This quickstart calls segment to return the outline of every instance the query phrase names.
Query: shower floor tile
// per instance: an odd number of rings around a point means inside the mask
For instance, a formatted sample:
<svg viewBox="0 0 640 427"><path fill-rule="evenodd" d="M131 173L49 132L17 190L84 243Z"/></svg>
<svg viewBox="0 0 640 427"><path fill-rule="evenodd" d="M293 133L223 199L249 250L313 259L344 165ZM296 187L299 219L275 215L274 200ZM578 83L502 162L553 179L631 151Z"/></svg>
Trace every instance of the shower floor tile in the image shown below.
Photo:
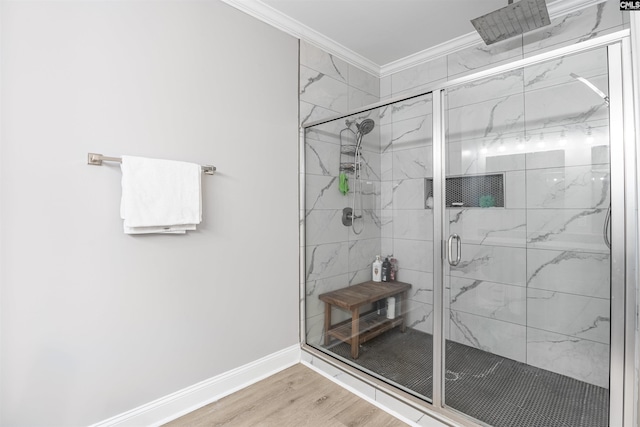
<svg viewBox="0 0 640 427"><path fill-rule="evenodd" d="M609 390L464 345L447 341L446 348L445 398L447 406L495 427L603 427L608 425L608 412ZM409 328L406 333L390 331L362 345L357 365L422 397L430 399L432 391L432 336ZM341 343L325 349L351 362L349 345Z"/></svg>

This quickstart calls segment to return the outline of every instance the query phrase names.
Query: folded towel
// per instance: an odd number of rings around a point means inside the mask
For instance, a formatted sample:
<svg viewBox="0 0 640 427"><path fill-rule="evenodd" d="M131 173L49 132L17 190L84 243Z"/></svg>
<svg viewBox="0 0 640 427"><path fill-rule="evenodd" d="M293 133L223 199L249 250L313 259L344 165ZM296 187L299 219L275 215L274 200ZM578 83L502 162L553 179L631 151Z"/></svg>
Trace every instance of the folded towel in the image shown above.
<svg viewBox="0 0 640 427"><path fill-rule="evenodd" d="M124 229L126 234L164 233L183 233L188 230L193 230L202 220L201 199L201 167L196 164L184 162L128 156L122 156L122 183L121 216L124 220Z"/></svg>
<svg viewBox="0 0 640 427"><path fill-rule="evenodd" d="M125 234L186 234L186 231L192 230L196 230L196 226L194 223L190 225L185 225L149 227L129 227L125 225L124 228Z"/></svg>
<svg viewBox="0 0 640 427"><path fill-rule="evenodd" d="M347 194L349 190L348 177L346 173L342 172L341 171L339 178L339 189L342 194L345 195Z"/></svg>

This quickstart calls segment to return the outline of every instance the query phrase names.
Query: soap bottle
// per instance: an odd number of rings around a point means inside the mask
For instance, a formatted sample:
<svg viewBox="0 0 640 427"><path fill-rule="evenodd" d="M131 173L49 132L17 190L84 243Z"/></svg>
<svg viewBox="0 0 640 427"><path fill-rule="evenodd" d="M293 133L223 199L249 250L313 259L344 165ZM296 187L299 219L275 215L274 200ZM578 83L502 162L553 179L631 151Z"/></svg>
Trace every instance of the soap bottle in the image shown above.
<svg viewBox="0 0 640 427"><path fill-rule="evenodd" d="M375 282L381 282L381 277L382 263L380 255L376 255L376 260L373 262L372 267L372 280Z"/></svg>
<svg viewBox="0 0 640 427"><path fill-rule="evenodd" d="M383 282L388 282L390 279L389 274L390 276L391 263L390 263L388 258L385 258L385 260L382 264L381 273L381 278Z"/></svg>
<svg viewBox="0 0 640 427"><path fill-rule="evenodd" d="M397 261L395 258L391 257L390 260L390 264L391 264L389 277L392 282L396 280L397 262Z"/></svg>

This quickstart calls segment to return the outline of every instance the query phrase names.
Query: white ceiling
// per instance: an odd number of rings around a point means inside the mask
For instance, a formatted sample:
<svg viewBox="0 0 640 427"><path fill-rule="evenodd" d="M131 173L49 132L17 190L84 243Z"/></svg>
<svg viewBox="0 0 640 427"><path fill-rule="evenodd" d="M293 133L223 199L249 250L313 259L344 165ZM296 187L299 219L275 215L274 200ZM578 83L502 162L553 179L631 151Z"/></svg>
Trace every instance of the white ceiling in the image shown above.
<svg viewBox="0 0 640 427"><path fill-rule="evenodd" d="M474 31L470 20L507 5L507 0L262 0L262 2L366 58L380 67Z"/></svg>
<svg viewBox="0 0 640 427"><path fill-rule="evenodd" d="M382 77L482 42L469 20L489 13L507 5L509 0L222 0L230 5L286 32L315 45L334 55L375 75ZM546 0L551 19L588 7L607 0Z"/></svg>

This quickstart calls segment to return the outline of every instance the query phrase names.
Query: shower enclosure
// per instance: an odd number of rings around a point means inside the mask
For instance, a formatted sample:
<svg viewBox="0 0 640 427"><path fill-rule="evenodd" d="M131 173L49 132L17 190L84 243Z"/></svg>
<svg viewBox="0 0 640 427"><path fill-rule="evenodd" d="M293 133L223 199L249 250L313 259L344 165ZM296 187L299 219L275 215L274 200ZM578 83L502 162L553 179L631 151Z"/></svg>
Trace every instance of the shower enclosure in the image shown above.
<svg viewBox="0 0 640 427"><path fill-rule="evenodd" d="M625 353L625 337L631 334L624 299L633 297L630 270L635 248L635 170L632 140L623 133L632 127L622 90L623 50L628 47L625 40L602 40L533 57L442 85L424 93L304 128L304 228L305 232L304 335L306 345L385 383L430 408L469 425L521 426L622 426L625 364L633 363ZM410 285L409 292L374 301L360 296L356 319L352 307L356 302L348 289L373 289L371 266L377 255L397 259L396 282ZM360 152L352 161L362 180L344 195L339 182L356 178L342 167L344 128L350 123L369 123L368 133L358 132ZM358 197L365 230L359 233L342 223L343 209ZM333 334L334 328L343 328L347 335Z"/></svg>

